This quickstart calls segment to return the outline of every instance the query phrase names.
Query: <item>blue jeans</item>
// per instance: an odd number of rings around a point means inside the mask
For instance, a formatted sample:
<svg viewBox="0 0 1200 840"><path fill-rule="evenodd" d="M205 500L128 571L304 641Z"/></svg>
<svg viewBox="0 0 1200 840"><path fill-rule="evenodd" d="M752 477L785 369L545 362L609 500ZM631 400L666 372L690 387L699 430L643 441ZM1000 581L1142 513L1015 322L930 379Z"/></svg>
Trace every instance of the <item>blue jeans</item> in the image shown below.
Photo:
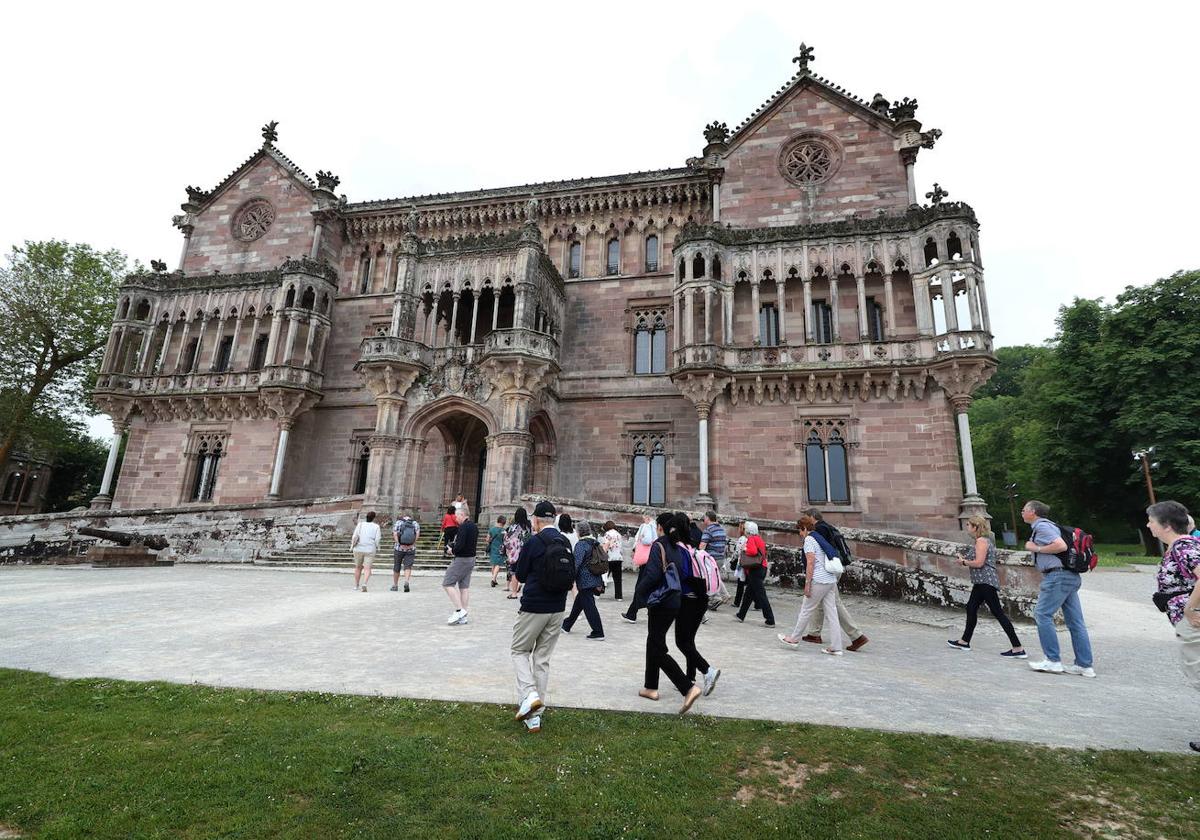
<svg viewBox="0 0 1200 840"><path fill-rule="evenodd" d="M1039 594L1035 610L1035 614L1040 644L1048 661L1060 662L1060 651L1053 616L1061 608L1065 622L1070 633L1076 666L1087 668L1093 665L1092 652L1078 594L1081 584L1081 575L1068 571L1056 571L1045 575L1039 589Z"/></svg>

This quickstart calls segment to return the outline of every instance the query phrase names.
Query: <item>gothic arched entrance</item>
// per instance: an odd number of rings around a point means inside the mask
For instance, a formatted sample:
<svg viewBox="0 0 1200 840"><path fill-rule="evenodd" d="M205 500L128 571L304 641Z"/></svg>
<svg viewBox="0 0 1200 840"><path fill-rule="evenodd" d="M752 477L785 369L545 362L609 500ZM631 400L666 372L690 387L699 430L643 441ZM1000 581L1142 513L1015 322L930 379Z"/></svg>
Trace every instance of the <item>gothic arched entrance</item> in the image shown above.
<svg viewBox="0 0 1200 840"><path fill-rule="evenodd" d="M495 422L489 411L479 404L458 398L447 398L427 405L413 416L407 425L406 443L409 454L407 463L404 507L417 509L426 522L439 518L451 501L460 493L466 497L474 517L487 505L488 470L487 447Z"/></svg>

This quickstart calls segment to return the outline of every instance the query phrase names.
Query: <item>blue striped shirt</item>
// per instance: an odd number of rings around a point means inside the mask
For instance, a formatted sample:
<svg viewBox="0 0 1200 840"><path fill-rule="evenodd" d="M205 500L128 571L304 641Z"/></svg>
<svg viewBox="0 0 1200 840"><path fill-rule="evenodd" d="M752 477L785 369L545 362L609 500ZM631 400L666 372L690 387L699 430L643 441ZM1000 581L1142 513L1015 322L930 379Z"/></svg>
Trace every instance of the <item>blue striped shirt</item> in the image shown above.
<svg viewBox="0 0 1200 840"><path fill-rule="evenodd" d="M712 523L703 530L702 541L706 546L705 550L717 561L722 561L726 553L727 543L726 531L720 523Z"/></svg>

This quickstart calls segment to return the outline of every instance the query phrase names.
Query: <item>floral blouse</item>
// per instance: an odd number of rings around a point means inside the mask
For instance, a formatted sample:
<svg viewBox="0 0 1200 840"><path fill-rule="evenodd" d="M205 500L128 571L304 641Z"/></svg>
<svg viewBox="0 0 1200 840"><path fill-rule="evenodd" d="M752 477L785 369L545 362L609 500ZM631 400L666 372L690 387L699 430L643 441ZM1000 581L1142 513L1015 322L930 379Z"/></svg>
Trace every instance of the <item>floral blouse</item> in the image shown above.
<svg viewBox="0 0 1200 840"><path fill-rule="evenodd" d="M1180 592L1168 602L1167 615L1173 625L1183 620L1185 605L1200 575L1200 539L1190 536L1183 536L1176 540L1165 554L1157 573L1158 592Z"/></svg>

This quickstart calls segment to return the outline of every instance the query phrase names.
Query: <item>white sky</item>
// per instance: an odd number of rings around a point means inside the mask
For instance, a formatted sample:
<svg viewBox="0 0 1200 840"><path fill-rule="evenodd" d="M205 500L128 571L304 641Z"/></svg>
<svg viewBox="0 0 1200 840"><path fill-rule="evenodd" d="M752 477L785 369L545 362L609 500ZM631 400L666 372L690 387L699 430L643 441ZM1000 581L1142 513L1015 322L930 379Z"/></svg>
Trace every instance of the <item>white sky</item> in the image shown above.
<svg viewBox="0 0 1200 840"><path fill-rule="evenodd" d="M1051 336L1057 307L1077 296L1113 298L1122 288L1200 265L1194 206L1200 191L1194 42L1200 14L1184 3L1049 3L822 3L445 3L421 7L360 3L41 3L8 7L0 62L6 120L0 135L4 200L0 202L0 250L27 239L60 238L120 249L145 263L158 257L174 268L181 240L170 221L190 184L210 189L256 151L265 121L280 121L278 146L305 171L333 170L351 201L680 166L703 148L702 127L715 118L735 127L792 75L799 42L815 46L814 71L859 96L916 97L923 126L946 132L934 150L921 152L916 175L922 196L935 181L977 210L996 344L1037 343Z"/></svg>

